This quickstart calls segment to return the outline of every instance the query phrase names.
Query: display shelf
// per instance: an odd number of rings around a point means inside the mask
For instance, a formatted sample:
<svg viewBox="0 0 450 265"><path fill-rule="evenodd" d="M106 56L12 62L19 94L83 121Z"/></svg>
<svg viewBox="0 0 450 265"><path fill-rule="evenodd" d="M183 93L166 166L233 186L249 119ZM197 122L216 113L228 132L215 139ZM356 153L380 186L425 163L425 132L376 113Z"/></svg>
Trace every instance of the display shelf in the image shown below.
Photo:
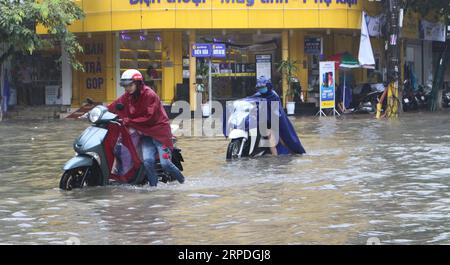
<svg viewBox="0 0 450 265"><path fill-rule="evenodd" d="M252 77L256 76L256 73L214 73L210 76L217 77Z"/></svg>
<svg viewBox="0 0 450 265"><path fill-rule="evenodd" d="M213 60L210 62L215 63L236 63L236 60L219 60L215 59L217 60Z"/></svg>
<svg viewBox="0 0 450 265"><path fill-rule="evenodd" d="M150 61L155 62L160 62L163 60L159 59L139 59L138 57L137 61L142 61L146 62Z"/></svg>
<svg viewBox="0 0 450 265"><path fill-rule="evenodd" d="M126 48L128 49L121 48L120 51L123 52L149 52L160 53L163 51L160 49L130 49Z"/></svg>
<svg viewBox="0 0 450 265"><path fill-rule="evenodd" d="M147 71L147 68L136 68L136 70L143 71ZM120 71L125 71L129 69L130 68L120 68ZM159 72L162 72L162 69L152 69Z"/></svg>

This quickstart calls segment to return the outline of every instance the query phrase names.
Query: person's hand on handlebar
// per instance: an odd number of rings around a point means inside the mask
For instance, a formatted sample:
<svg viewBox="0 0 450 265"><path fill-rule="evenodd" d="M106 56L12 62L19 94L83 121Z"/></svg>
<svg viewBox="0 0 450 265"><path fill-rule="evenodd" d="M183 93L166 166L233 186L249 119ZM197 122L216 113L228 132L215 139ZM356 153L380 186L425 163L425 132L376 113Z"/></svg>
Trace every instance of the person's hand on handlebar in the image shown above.
<svg viewBox="0 0 450 265"><path fill-rule="evenodd" d="M123 117L125 118L121 118L117 120L122 123L123 126L128 126L130 122L130 119L127 117Z"/></svg>

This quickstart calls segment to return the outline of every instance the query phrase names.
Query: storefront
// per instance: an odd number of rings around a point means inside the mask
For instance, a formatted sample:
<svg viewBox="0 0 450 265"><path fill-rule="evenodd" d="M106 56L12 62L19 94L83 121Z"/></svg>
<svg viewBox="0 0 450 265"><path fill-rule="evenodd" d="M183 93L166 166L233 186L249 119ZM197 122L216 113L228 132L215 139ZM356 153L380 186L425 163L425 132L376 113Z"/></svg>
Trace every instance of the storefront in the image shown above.
<svg viewBox="0 0 450 265"><path fill-rule="evenodd" d="M433 70L432 59L431 41L427 41L420 39L419 33L420 19L418 15L409 13L405 17L404 22L404 26L402 30L403 43L402 48L403 57L404 61L403 70L405 78L411 78L412 73L418 84L424 84L432 80L432 68Z"/></svg>
<svg viewBox="0 0 450 265"><path fill-rule="evenodd" d="M32 55L23 55L17 54L14 60L4 65L3 75L7 76L8 83L9 105L31 106L48 105L57 105L62 104L62 75L60 58L60 54L59 50L50 49L37 51Z"/></svg>
<svg viewBox="0 0 450 265"><path fill-rule="evenodd" d="M72 25L71 30L77 33L86 52L78 58L86 68L86 72L73 72L69 75L63 75L63 94L70 94L72 106L79 106L87 96L102 102L110 102L124 91L117 85L120 74L127 68L138 68L146 77L146 82L156 90L164 103L168 104L181 99L195 101L197 83L205 59L191 57L191 47L196 43L222 43L226 45L226 58L213 58L213 99L221 101L245 96L252 93L257 73L256 64L259 59L264 58L267 72L269 71L276 90L284 96L288 85L277 70L277 64L282 60L290 59L297 62L298 69L296 73L306 98L314 96L314 91L318 90L318 62L334 54L347 51L357 58L359 46L361 16L363 9L372 15L379 14L379 3L360 0L290 0L245 0L114 0L110 1L90 0L78 0L86 14L86 18ZM383 43L381 39L373 38L374 53L379 55L379 63L383 63L382 53ZM359 82L365 82L368 76L367 70L354 70L355 79ZM71 91L67 91L70 83Z"/></svg>
<svg viewBox="0 0 450 265"><path fill-rule="evenodd" d="M416 14L409 14L405 16L404 25L402 32L403 42L403 51L404 70L409 71L413 73L418 85L422 85L431 87L436 69L446 40L446 27L443 23L435 22L436 18L432 13L425 17L420 17ZM405 73L405 78L408 78L408 73Z"/></svg>

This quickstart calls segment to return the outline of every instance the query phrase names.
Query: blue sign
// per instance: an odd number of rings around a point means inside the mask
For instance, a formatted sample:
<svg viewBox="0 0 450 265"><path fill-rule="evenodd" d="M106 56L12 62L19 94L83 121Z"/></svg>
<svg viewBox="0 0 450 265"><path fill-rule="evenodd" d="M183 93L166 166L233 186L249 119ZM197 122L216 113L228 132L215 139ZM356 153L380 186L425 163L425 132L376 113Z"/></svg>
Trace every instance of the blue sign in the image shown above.
<svg viewBox="0 0 450 265"><path fill-rule="evenodd" d="M218 57L225 58L226 56L226 45L224 44L212 44L212 57Z"/></svg>
<svg viewBox="0 0 450 265"><path fill-rule="evenodd" d="M192 50L192 56L195 57L211 57L212 53L212 49L211 44L205 44L197 43L193 45Z"/></svg>
<svg viewBox="0 0 450 265"><path fill-rule="evenodd" d="M195 57L218 57L225 58L226 56L226 45L224 44L211 44L197 43L192 46L192 56Z"/></svg>

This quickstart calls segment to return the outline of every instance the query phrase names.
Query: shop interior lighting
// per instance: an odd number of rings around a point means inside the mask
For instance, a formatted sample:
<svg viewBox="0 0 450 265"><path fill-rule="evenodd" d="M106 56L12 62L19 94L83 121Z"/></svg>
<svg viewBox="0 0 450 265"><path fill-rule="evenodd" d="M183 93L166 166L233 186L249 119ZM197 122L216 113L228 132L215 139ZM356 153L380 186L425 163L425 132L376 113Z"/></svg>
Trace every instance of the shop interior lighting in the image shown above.
<svg viewBox="0 0 450 265"><path fill-rule="evenodd" d="M121 39L125 41L131 40L133 38L131 36L125 33L122 33L121 35Z"/></svg>

